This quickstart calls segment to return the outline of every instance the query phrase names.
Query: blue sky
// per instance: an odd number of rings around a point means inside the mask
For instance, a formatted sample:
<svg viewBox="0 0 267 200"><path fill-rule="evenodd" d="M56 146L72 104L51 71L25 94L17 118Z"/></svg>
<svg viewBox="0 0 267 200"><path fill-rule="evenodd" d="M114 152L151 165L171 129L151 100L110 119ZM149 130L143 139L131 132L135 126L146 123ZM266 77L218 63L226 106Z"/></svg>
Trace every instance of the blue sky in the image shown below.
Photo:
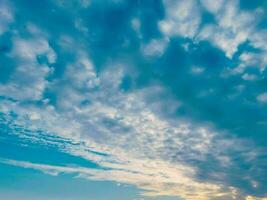
<svg viewBox="0 0 267 200"><path fill-rule="evenodd" d="M8 200L191 200L267 200L267 195L267 67L267 2L260 0L73 0L0 0L0 196Z"/></svg>

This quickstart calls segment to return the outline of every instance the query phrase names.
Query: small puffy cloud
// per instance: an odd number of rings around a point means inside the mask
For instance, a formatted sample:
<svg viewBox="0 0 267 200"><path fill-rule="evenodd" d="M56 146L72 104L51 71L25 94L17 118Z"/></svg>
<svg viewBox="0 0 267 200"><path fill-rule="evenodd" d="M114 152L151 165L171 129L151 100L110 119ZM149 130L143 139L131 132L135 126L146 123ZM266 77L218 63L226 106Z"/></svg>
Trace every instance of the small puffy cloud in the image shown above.
<svg viewBox="0 0 267 200"><path fill-rule="evenodd" d="M223 5L225 2L225 0L200 0L201 3L204 7L206 9L210 12L214 14L218 13L223 6Z"/></svg>
<svg viewBox="0 0 267 200"><path fill-rule="evenodd" d="M267 50L267 48L265 44L265 42L267 38L267 30L263 29L265 30L259 30L252 34L251 39L250 37L251 45L254 47L260 49Z"/></svg>
<svg viewBox="0 0 267 200"><path fill-rule="evenodd" d="M85 34L89 33L88 32L88 28L84 25L84 23L82 19L76 19L74 23L76 29Z"/></svg>
<svg viewBox="0 0 267 200"><path fill-rule="evenodd" d="M257 96L257 100L261 103L267 103L267 92L263 92L265 93L260 94Z"/></svg>
<svg viewBox="0 0 267 200"><path fill-rule="evenodd" d="M201 67L193 66L191 69L191 73L194 74L202 74L205 70L205 68Z"/></svg>
<svg viewBox="0 0 267 200"><path fill-rule="evenodd" d="M248 81L252 81L257 79L257 76L253 74L251 74L245 73L242 77L243 79Z"/></svg>
<svg viewBox="0 0 267 200"><path fill-rule="evenodd" d="M131 25L132 29L136 32L137 36L141 39L142 38L141 29L141 22L139 18L133 18L131 21Z"/></svg>
<svg viewBox="0 0 267 200"><path fill-rule="evenodd" d="M99 79L96 74L94 68L93 63L87 57L84 53L80 53L77 59L77 63L71 64L67 66L67 69L65 73L65 78L72 83L74 87L82 89L91 89L99 85Z"/></svg>
<svg viewBox="0 0 267 200"><path fill-rule="evenodd" d="M131 21L131 25L133 29L137 32L140 32L140 26L141 28L140 20L137 18L133 18Z"/></svg>
<svg viewBox="0 0 267 200"><path fill-rule="evenodd" d="M12 10L8 4L8 2L4 0L3 0L1 1L0 2L0 20L1 18L0 23L0 36L5 32L7 31L9 26L14 20L14 18Z"/></svg>
<svg viewBox="0 0 267 200"><path fill-rule="evenodd" d="M142 51L145 56L159 56L163 55L163 54L168 43L168 39L157 39L159 40L154 39L149 42L149 43L142 46Z"/></svg>
<svg viewBox="0 0 267 200"><path fill-rule="evenodd" d="M241 73L248 67L258 68L261 72L262 71L266 68L267 64L267 57L266 59L267 52L265 51L258 53L246 52L242 53L239 57L240 63L238 67L237 69L236 67L236 71Z"/></svg>

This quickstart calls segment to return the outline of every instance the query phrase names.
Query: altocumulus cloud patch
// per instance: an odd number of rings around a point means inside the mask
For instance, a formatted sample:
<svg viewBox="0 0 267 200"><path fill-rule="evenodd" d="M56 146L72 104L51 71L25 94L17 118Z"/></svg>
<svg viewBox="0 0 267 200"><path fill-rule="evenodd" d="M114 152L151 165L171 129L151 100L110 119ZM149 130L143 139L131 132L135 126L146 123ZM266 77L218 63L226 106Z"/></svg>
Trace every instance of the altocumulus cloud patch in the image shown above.
<svg viewBox="0 0 267 200"><path fill-rule="evenodd" d="M3 179L0 183L0 192L5 198L20 199L108 199L146 199L223 200L227 199L262 200L267 199L266 168L267 121L266 36L266 3L261 1L237 0L150 0L146 1L130 0L56 0L34 1L0 0L0 168ZM62 183L71 188L66 194L61 189L59 194L53 193L53 186ZM35 180L51 186L32 191L29 187ZM28 195L21 197L21 191Z"/></svg>

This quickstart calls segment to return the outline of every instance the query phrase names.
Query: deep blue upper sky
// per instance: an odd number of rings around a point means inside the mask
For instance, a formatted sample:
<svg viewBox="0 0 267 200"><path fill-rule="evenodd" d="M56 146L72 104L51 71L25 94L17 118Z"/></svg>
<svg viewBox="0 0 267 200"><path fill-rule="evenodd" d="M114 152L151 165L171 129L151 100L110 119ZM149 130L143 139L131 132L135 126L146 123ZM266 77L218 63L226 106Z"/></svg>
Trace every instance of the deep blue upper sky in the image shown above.
<svg viewBox="0 0 267 200"><path fill-rule="evenodd" d="M267 200L267 38L267 2L262 0L43 0L0 0L0 196L8 200L107 200L172 200L176 199L193 200Z"/></svg>

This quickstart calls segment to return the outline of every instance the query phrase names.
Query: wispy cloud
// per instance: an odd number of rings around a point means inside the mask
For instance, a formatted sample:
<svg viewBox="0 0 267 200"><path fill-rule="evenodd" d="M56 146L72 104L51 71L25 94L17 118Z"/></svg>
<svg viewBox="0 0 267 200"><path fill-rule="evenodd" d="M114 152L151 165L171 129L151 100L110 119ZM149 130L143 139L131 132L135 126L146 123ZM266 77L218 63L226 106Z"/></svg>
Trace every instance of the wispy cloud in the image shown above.
<svg viewBox="0 0 267 200"><path fill-rule="evenodd" d="M32 106L22 106L15 103L6 102L6 104L2 104L2 112L16 111L20 117L17 122L21 126L25 126L34 130L41 128L45 131L67 139L76 143L65 144L62 150L72 155L79 156L94 162L108 170L52 166L13 161L3 161L10 164L23 167L37 169L52 175L56 175L63 172L79 174L79 177L87 178L93 180L108 180L137 185L146 191L144 195L171 195L189 199L216 199L219 195L229 199L234 198L233 188L221 182L214 183L197 179L197 168L189 164L190 160L204 161L209 154L213 155L222 166L231 167L231 162L226 155L224 156L219 152L232 147L230 141L216 139L219 135L208 127L196 125L188 120L179 120L178 118L173 121L161 115L160 107L166 105L158 102L148 104L146 100L157 94L166 92L161 87L152 87L133 93L124 93L119 90L120 80L123 76L118 67L118 71L111 71L112 68L108 68L103 73L96 75L91 65L86 67L87 62L80 62L82 67L69 68L73 73L67 72L69 76L73 75L75 79L70 85L64 85L64 92L57 93L63 97L58 107L52 107L48 105L43 108ZM83 94L79 92L80 87L87 88L89 83L97 78L98 84L94 86L100 89ZM85 99L90 99L93 103L82 105L81 103ZM91 153L86 150L102 153L98 154ZM66 91L69 96L66 104ZM87 72L89 66L91 73ZM79 75L86 78L78 78ZM76 80L81 81L76 84Z"/></svg>

